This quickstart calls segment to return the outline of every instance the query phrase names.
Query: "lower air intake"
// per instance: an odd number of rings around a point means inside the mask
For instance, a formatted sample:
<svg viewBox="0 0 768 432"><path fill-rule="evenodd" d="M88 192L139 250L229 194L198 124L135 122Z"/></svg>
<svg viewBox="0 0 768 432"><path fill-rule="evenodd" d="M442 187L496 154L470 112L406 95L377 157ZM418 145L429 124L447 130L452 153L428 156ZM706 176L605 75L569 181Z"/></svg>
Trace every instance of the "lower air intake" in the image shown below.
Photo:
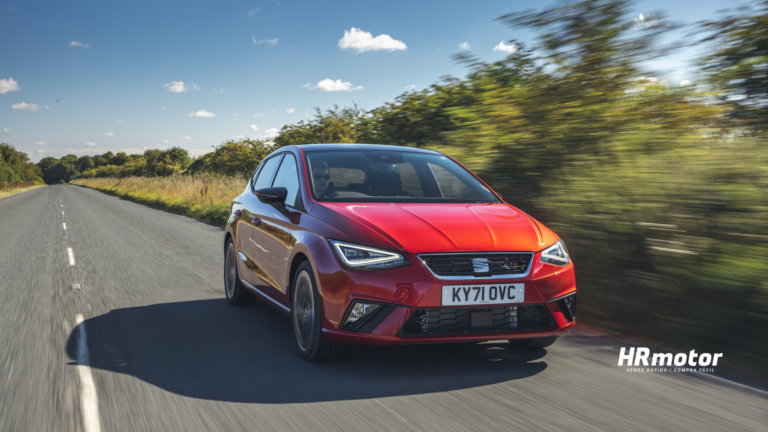
<svg viewBox="0 0 768 432"><path fill-rule="evenodd" d="M418 308L414 310L400 331L399 335L410 336L416 336L485 333L497 333L548 329L553 327L554 322L545 306L541 304L526 305L486 306L464 307ZM490 319L478 319L479 316Z"/></svg>

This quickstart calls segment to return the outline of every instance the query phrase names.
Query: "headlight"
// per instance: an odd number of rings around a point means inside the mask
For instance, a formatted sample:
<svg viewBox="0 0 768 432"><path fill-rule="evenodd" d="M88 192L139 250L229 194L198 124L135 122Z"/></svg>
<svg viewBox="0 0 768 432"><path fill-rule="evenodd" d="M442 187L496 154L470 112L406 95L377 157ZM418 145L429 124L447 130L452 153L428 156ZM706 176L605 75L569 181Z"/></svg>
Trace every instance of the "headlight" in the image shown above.
<svg viewBox="0 0 768 432"><path fill-rule="evenodd" d="M542 251L540 259L541 262L555 265L560 266L565 266L569 264L570 260L568 252L566 246L562 240L558 240L554 245Z"/></svg>
<svg viewBox="0 0 768 432"><path fill-rule="evenodd" d="M357 245L333 240L329 240L340 260L348 267L361 270L376 270L397 267L411 264L408 260L399 253Z"/></svg>

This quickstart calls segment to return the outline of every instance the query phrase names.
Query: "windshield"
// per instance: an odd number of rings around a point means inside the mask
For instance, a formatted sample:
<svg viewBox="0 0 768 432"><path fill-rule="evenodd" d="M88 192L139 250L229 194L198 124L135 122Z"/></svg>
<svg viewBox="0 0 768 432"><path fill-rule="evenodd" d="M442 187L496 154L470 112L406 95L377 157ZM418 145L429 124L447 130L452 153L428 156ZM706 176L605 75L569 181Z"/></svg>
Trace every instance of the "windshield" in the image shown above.
<svg viewBox="0 0 768 432"><path fill-rule="evenodd" d="M441 154L372 150L345 150L341 151L307 152L308 170L313 197L318 201L335 202L416 202L457 203L499 202L498 198L481 182L457 163Z"/></svg>

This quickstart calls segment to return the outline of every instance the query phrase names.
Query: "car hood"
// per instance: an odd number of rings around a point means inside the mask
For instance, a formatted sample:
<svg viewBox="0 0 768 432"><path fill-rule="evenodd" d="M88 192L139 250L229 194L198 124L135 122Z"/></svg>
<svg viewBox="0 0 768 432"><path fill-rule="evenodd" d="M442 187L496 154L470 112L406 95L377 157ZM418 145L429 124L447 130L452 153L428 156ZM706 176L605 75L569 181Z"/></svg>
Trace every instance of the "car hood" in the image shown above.
<svg viewBox="0 0 768 432"><path fill-rule="evenodd" d="M538 251L554 243L558 238L554 233L523 212L507 204L441 204L389 203L334 203L322 202L311 211L319 210L317 216L349 235L352 242L365 243L373 240L364 231L373 231L401 250L414 254L420 253L461 251L472 252ZM365 226L367 230L360 230L359 225Z"/></svg>

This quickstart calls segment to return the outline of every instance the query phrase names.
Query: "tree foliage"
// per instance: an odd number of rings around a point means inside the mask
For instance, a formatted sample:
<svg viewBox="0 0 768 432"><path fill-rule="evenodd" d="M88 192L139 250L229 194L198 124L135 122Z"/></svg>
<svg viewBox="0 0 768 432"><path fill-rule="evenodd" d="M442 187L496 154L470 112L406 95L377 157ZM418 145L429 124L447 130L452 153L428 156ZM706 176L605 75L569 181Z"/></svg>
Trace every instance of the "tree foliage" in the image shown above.
<svg viewBox="0 0 768 432"><path fill-rule="evenodd" d="M275 149L265 141L259 140L244 139L237 141L230 140L216 147L214 151L206 154L196 159L188 168L188 172L193 173L204 172L220 174L232 176L248 176L253 173L255 169L261 161L265 157Z"/></svg>
<svg viewBox="0 0 768 432"><path fill-rule="evenodd" d="M719 20L702 23L702 28L710 33L704 41L714 44L714 52L703 58L701 63L711 83L722 92L721 98L735 107L731 112L734 118L748 122L764 131L768 126L768 0L764 0L741 8L736 13L724 16Z"/></svg>
<svg viewBox="0 0 768 432"><path fill-rule="evenodd" d="M42 172L34 163L30 162L29 158L27 154L16 150L15 147L7 143L0 143L0 183L28 182L30 181L42 183Z"/></svg>

